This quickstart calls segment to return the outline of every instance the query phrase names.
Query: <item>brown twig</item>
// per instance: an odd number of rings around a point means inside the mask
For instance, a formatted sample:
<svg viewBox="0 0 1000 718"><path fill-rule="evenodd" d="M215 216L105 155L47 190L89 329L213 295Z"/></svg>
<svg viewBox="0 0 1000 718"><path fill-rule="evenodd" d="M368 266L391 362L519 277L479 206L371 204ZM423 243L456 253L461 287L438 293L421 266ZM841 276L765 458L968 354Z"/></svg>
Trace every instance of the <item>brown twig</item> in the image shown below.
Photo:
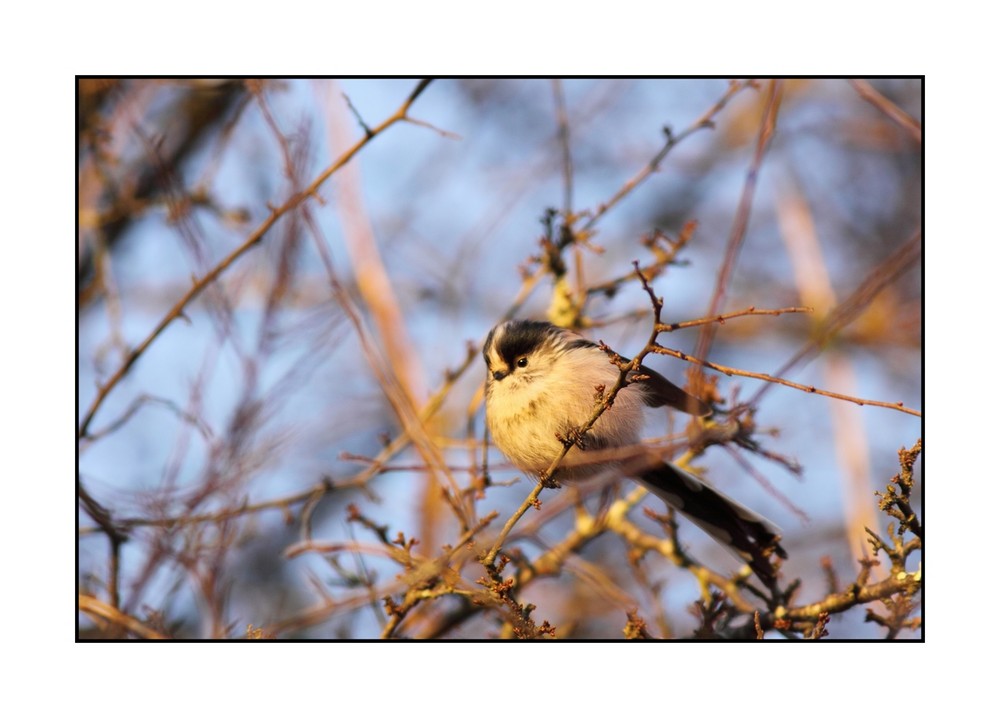
<svg viewBox="0 0 1000 718"><path fill-rule="evenodd" d="M563 214L565 218L569 218L573 210L573 164L570 146L570 128L562 82L559 78L554 78L552 82L552 88L556 109L556 116L558 128L557 135L561 151L562 159L563 189Z"/></svg>
<svg viewBox="0 0 1000 718"><path fill-rule="evenodd" d="M862 99L871 104L906 131L909 136L917 143L922 143L922 127L918 122L894 103L876 90L867 80L853 79L849 81Z"/></svg>
<svg viewBox="0 0 1000 718"><path fill-rule="evenodd" d="M494 563L498 554L510 532L527 510L533 506L538 506L538 497L543 489L547 487L545 482L540 481L535 484L532 490L516 511L512 515L507 521L494 543L492 547L483 557L481 561L486 567L494 567Z"/></svg>
<svg viewBox="0 0 1000 718"><path fill-rule="evenodd" d="M781 375L786 373L799 363L814 356L843 328L859 316L862 312L881 291L901 277L903 273L912 267L922 255L921 244L922 233L918 230L903 244L875 268L855 290L852 294L829 313L811 340L777 370L776 374ZM749 405L756 405L771 387L763 386L750 398ZM906 411L917 416L921 415L912 411Z"/></svg>
<svg viewBox="0 0 1000 718"><path fill-rule="evenodd" d="M87 444L95 442L118 430L132 418L143 406L151 404L164 406L186 422L197 428L200 434L207 440L212 439L212 431L199 417L185 411L174 402L166 399L148 394L142 394L136 398L119 418L111 422L108 426L94 432L82 436L81 440Z"/></svg>
<svg viewBox="0 0 1000 718"><path fill-rule="evenodd" d="M918 417L923 415L919 412L907 407L901 402L893 403L871 400L830 392L813 386L801 384L767 374L742 370L699 359L693 356L682 352L657 345L652 350L656 353L671 356L720 372L729 376L741 376L790 387L806 392L863 405L875 406L892 409Z"/></svg>
<svg viewBox="0 0 1000 718"><path fill-rule="evenodd" d="M582 228L584 232L591 230L604 215L652 175L658 171L662 162L674 147L680 142L701 129L714 128L714 118L728 103L734 96L744 89L757 86L754 80L731 81L723 96L689 127L679 133L674 133L668 128L663 128L667 139L660 151L635 175L631 178L609 199L598 205Z"/></svg>
<svg viewBox="0 0 1000 718"><path fill-rule="evenodd" d="M170 638L147 626L133 617L120 611L112 606L86 594L78 594L78 601L79 610L96 619L107 621L119 628L127 631L141 638L153 640L164 640Z"/></svg>
<svg viewBox="0 0 1000 718"><path fill-rule="evenodd" d="M762 315L775 316L791 313L811 313L812 309L808 307L791 307L776 309L761 309L751 306L746 309L699 319L668 324L657 324L657 331L664 333L692 327L715 323L724 324L731 319L746 316L758 316Z"/></svg>
<svg viewBox="0 0 1000 718"><path fill-rule="evenodd" d="M855 606L883 599L898 593L912 593L921 586L921 572L905 573L890 577L877 583L864 586L852 585L847 591L826 597L820 601L788 609L778 614L769 614L762 617L762 624L768 628L774 627L783 620L794 621L817 619L822 613L841 613Z"/></svg>
<svg viewBox="0 0 1000 718"><path fill-rule="evenodd" d="M640 268L640 272L650 281L655 280L663 271L666 267L676 262L676 258L680 251L691 241L698 223L692 220L685 223L675 240L662 231L656 230L644 235L640 243L648 248L656 260ZM635 281L637 276L634 270L610 280L588 287L586 291L587 300L596 296L613 297L626 282ZM666 244L665 248L661 244Z"/></svg>
<svg viewBox="0 0 1000 718"><path fill-rule="evenodd" d="M754 154L746 177L728 241L723 262L719 270L707 315L714 315L718 314L724 302L726 294L747 229L759 172L776 126L777 113L781 104L780 82L772 79L768 84L763 115L761 121ZM701 359L707 356L717 329L716 324L706 324L700 333L694 355Z"/></svg>

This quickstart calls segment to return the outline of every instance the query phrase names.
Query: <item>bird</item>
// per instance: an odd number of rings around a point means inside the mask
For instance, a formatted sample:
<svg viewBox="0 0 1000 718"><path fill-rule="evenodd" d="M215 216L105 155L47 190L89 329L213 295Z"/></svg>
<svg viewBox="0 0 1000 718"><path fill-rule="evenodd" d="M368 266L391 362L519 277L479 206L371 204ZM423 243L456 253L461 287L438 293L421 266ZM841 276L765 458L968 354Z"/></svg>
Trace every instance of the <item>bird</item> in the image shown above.
<svg viewBox="0 0 1000 718"><path fill-rule="evenodd" d="M777 575L771 556L787 557L778 526L719 491L697 477L666 460L640 442L646 408L668 407L700 417L711 416L712 408L644 364L629 374L628 381L590 429L581 436L578 430L590 419L603 395L619 379L620 371L603 347L572 330L541 321L517 319L500 322L488 333L482 352L487 368L485 395L487 428L497 448L521 471L541 477L572 442L554 475L561 481L574 481L614 470L638 482L690 520L744 562L767 587L774 589Z"/></svg>

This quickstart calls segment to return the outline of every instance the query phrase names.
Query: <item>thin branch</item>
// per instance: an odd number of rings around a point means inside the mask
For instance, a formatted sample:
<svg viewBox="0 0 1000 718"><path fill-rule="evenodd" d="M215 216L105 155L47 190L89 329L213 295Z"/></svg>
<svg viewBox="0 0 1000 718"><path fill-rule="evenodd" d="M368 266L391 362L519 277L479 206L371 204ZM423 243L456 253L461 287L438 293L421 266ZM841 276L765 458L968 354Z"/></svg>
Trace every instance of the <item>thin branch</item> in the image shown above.
<svg viewBox="0 0 1000 718"><path fill-rule="evenodd" d="M557 135L562 155L563 191L563 217L568 222L573 210L573 164L570 143L570 129L562 83L561 79L555 78L552 82L552 88L556 109L556 115L558 128Z"/></svg>
<svg viewBox="0 0 1000 718"><path fill-rule="evenodd" d="M502 547L504 542L512 529L528 509L533 506L538 507L538 497L542 491L547 485L543 482L539 481L519 507L507 521L494 543L492 547L481 560L484 566L492 567L499 552Z"/></svg>
<svg viewBox="0 0 1000 718"><path fill-rule="evenodd" d="M779 615L771 614L762 617L762 623L766 628L774 627L777 622L782 619L793 621L798 620L814 620L822 613L841 613L858 605L882 599L900 593L911 593L921 586L921 571L911 573L904 573L867 586L853 586L843 593L829 596L817 602L787 609Z"/></svg>
<svg viewBox="0 0 1000 718"><path fill-rule="evenodd" d="M716 315L722 307L737 259L745 238L758 177L764 157L775 129L777 115L781 102L780 82L772 79L768 85L764 111L761 121L754 154L746 177L728 241L725 256L717 277L716 284L707 315ZM699 335L695 355L700 358L706 357L716 334L717 328L714 324L706 324Z"/></svg>
<svg viewBox="0 0 1000 718"><path fill-rule="evenodd" d="M742 370L699 359L691 355L675 350L656 345L653 349L655 353L671 356L720 372L729 376L743 376L786 386L810 393L821 395L861 405L875 406L897 410L918 417L922 416L921 412L908 408L901 402L894 403L871 400L830 392L813 386L801 384L767 374Z"/></svg>
<svg viewBox="0 0 1000 718"><path fill-rule="evenodd" d="M641 273L646 277L648 281L652 281L660 275L666 267L674 263L678 254L691 240L697 227L697 221L691 220L686 222L675 240L660 230L655 230L643 236L640 243L649 249L656 258L653 262L641 268ZM587 300L599 294L610 298L617 293L624 283L636 280L637 276L634 271L630 271L620 276L608 281L588 287L586 291ZM666 243L665 249L660 243Z"/></svg>
<svg viewBox="0 0 1000 718"><path fill-rule="evenodd" d="M776 374L781 375L785 374L798 364L814 356L840 331L850 323L854 321L881 291L895 282L921 258L921 231L917 230L911 237L873 270L849 297L832 310L815 333L812 339L778 369ZM771 387L763 386L749 401L749 405L756 405ZM915 415L920 416L919 412L907 411Z"/></svg>
<svg viewBox="0 0 1000 718"><path fill-rule="evenodd" d="M758 86L754 80L732 81L723 96L708 110L691 125L680 133L674 133L668 128L663 128L666 139L664 146L638 173L631 178L608 200L601 203L582 227L583 232L590 230L606 213L651 176L659 170L660 165L673 148L680 142L701 129L714 128L714 118L736 94L747 88Z"/></svg>
<svg viewBox="0 0 1000 718"><path fill-rule="evenodd" d="M671 332L676 330L709 324L725 324L727 320L739 317L764 315L775 316L791 313L810 313L814 310L809 307L789 307L777 309L761 309L751 306L746 309L690 321L667 324L657 324L657 331L663 333Z"/></svg>
<svg viewBox="0 0 1000 718"><path fill-rule="evenodd" d="M164 406L169 409L180 418L197 428L205 440L212 440L212 430L200 418L184 410L173 401L147 394L142 394L131 403L121 417L110 423L107 427L80 437L83 442L92 443L116 431L126 424L144 405L153 404Z"/></svg>
<svg viewBox="0 0 1000 718"><path fill-rule="evenodd" d="M437 127L429 122L410 117L406 117L401 120L406 123L432 130L434 132L447 139L457 140L461 140L462 136L457 133Z"/></svg>
<svg viewBox="0 0 1000 718"><path fill-rule="evenodd" d="M848 80L863 100L871 104L906 131L909 136L917 143L922 143L922 125L878 91L865 80Z"/></svg>
<svg viewBox="0 0 1000 718"><path fill-rule="evenodd" d="M141 638L152 640L164 640L170 638L146 626L137 619L118 610L112 606L86 594L78 594L78 601L79 610L96 619L107 621Z"/></svg>
<svg viewBox="0 0 1000 718"><path fill-rule="evenodd" d="M198 524L212 524L226 521L235 518L269 510L279 510L286 513L295 506L324 496L334 492L363 487L364 482L357 479L336 483L325 477L321 482L306 490L284 497L253 503L245 503L234 507L207 513L155 518L125 518L114 521L114 527L125 535L134 528L146 527L173 528ZM80 527L78 535L85 536L100 532L108 533L107 524L97 527Z"/></svg>

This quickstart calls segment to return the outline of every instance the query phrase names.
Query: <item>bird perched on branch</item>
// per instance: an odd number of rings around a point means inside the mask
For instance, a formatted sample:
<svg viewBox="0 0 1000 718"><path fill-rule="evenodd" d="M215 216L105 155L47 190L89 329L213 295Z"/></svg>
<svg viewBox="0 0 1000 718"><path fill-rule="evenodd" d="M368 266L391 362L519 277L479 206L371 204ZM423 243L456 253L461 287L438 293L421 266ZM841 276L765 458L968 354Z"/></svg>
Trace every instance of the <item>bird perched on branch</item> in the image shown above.
<svg viewBox="0 0 1000 718"><path fill-rule="evenodd" d="M487 426L497 446L518 469L544 477L558 457L563 456L556 470L560 480L572 480L614 470L639 482L743 560L768 587L775 586L775 570L770 556L788 557L781 545L779 529L772 523L728 497L691 474L666 461L639 442L646 407L669 407L698 416L709 416L712 408L643 364L627 374L625 383L613 397L610 392L622 375L604 348L575 332L544 322L511 319L492 328L482 349L487 366L486 404ZM607 405L591 426L586 428L601 403Z"/></svg>

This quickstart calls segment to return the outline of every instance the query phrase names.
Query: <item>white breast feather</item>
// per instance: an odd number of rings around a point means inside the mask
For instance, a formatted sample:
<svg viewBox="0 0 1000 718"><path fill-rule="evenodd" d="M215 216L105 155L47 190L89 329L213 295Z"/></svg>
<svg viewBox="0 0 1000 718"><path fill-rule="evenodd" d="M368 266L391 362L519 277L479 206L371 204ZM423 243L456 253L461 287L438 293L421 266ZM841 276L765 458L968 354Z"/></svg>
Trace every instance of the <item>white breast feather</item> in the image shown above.
<svg viewBox="0 0 1000 718"><path fill-rule="evenodd" d="M595 409L595 394L598 384L610 391L620 373L599 348L581 348L544 357L538 356L527 368L517 370L503 380L492 382L488 419L489 429L497 446L519 468L528 472L538 473L547 469L562 450L557 434L565 437L569 428L579 427L589 419ZM634 445L638 440L638 429L641 425L643 404L638 386L626 386L618 394L612 407L604 413L584 439L584 445L599 449L592 456L602 454L607 457L607 449ZM573 447L560 466L560 477L565 478L579 477L595 473L608 466L594 466L595 458L589 458L586 451Z"/></svg>

